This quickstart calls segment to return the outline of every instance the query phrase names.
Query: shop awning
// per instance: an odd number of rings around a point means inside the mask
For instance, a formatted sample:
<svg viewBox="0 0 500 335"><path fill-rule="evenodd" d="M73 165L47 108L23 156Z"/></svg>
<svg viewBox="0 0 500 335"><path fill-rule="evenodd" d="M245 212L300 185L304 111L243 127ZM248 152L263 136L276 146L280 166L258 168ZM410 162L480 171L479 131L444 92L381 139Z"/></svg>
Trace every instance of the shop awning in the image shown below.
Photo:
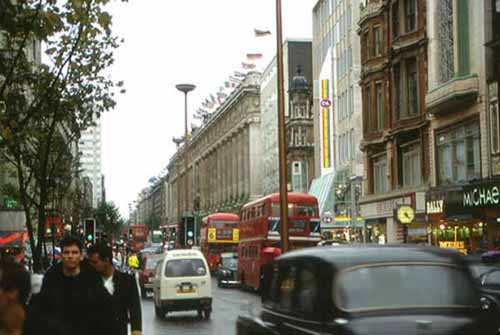
<svg viewBox="0 0 500 335"><path fill-rule="evenodd" d="M329 211L333 213L334 210L333 205L334 205L333 200L334 193L332 188L334 187L334 172L313 179L308 194L315 196L318 200L319 208L321 216L325 212Z"/></svg>

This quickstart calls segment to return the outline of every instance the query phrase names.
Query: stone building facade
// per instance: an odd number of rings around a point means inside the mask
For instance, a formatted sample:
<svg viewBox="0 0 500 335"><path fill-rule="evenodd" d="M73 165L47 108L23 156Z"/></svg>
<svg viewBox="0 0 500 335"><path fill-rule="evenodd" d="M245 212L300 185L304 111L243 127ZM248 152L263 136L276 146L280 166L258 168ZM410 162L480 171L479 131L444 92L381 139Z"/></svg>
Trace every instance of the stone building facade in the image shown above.
<svg viewBox="0 0 500 335"><path fill-rule="evenodd" d="M197 212L203 215L216 211L233 212L238 211L241 205L262 195L262 149L260 125L260 73L254 72L249 72L244 80L229 96L225 101L210 117L207 122L194 132L187 143L181 147L170 160L168 167L168 197L171 203L168 214L169 222L174 223L179 223L185 211L184 201L185 195L184 182L187 174L189 185L189 213ZM188 169L186 174L184 161L187 157L188 163Z"/></svg>
<svg viewBox="0 0 500 335"><path fill-rule="evenodd" d="M289 114L285 121L286 137L286 155L288 176L287 177L289 191L307 193L313 177L314 165L314 124L312 104L312 90L310 85L305 76L302 73L300 65L297 69L297 73L292 79L289 92Z"/></svg>
<svg viewBox="0 0 500 335"><path fill-rule="evenodd" d="M276 57L274 57L262 74L260 82L261 129L263 150L262 171L263 175L263 194L269 194L279 191L279 172L278 129L277 88L277 68ZM306 39L287 39L283 45L283 63L285 96L284 97L284 104L285 116L287 120L290 118L292 100L291 102L290 91L292 88L292 82L298 66L302 69L302 74L309 84L312 82L312 60L311 41ZM306 181L306 187L295 188L296 191L303 192L307 192L307 189L314 175L314 165L300 165L295 168L296 176L300 173L300 178ZM290 190L293 189L293 183L289 182ZM311 108L311 104L307 104L306 108ZM290 182L291 174L288 179Z"/></svg>
<svg viewBox="0 0 500 335"><path fill-rule="evenodd" d="M498 51L500 32L498 21L500 10L500 1L489 1L445 0L435 1L427 0L428 12L427 18L428 30L428 90L425 101L430 125L429 139L430 173L430 188L426 200L429 205L441 204L438 206L428 206L428 213L432 244L451 243L456 248L473 251L477 248L491 248L500 238L497 219L500 214L498 207L499 200L495 192L500 182L500 158L498 108L498 67L500 63Z"/></svg>
<svg viewBox="0 0 500 335"><path fill-rule="evenodd" d="M424 149L428 147L429 135L425 101L427 69L426 36L426 26L427 4L425 0L369 0L361 9L358 32L361 40L361 84L363 105L363 140L361 145L364 156L364 195L360 201L362 215L365 221L366 241L375 243L402 242L410 236L417 238L424 231L422 238L426 238L425 221L425 193L429 176L429 151ZM416 214L415 224L405 232L406 227L397 223L394 217L394 211L399 204L407 204L413 207Z"/></svg>

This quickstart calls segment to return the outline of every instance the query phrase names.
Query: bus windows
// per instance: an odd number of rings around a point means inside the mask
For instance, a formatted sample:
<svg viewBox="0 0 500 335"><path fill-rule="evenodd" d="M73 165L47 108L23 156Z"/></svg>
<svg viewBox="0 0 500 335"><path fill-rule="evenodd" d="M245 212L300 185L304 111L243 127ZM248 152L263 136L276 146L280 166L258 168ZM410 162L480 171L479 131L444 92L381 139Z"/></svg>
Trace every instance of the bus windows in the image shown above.
<svg viewBox="0 0 500 335"><path fill-rule="evenodd" d="M272 217L280 217L280 205L276 203L273 203L272 206Z"/></svg>
<svg viewBox="0 0 500 335"><path fill-rule="evenodd" d="M275 217L280 217L280 204L278 203L273 203L272 206L272 216ZM288 203L288 216L292 216L294 215L293 211L294 213L295 204L291 203Z"/></svg>
<svg viewBox="0 0 500 335"><path fill-rule="evenodd" d="M316 207L312 205L297 205L296 208L296 216L306 216L315 217L316 215Z"/></svg>

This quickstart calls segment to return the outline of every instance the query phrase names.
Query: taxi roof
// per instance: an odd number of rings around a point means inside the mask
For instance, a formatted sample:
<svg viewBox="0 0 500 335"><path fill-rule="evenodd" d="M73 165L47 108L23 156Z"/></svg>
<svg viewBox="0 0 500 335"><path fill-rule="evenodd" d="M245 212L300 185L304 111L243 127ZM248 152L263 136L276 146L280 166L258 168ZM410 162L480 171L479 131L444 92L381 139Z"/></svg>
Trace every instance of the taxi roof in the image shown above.
<svg viewBox="0 0 500 335"><path fill-rule="evenodd" d="M279 261L304 260L311 260L315 259L324 263L328 263L334 268L338 270L350 267L380 263L397 263L414 262L454 264L463 263L463 259L460 253L454 250L432 247L407 246L399 245L349 245L347 246L321 246L292 251L284 254L278 258Z"/></svg>

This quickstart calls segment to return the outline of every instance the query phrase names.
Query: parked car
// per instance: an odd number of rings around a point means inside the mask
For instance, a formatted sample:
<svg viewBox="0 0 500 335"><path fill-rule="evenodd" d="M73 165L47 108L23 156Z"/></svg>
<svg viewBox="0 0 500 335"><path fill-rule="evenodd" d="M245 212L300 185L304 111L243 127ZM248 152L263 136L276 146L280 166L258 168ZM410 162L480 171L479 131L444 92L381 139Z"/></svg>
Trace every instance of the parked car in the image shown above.
<svg viewBox="0 0 500 335"><path fill-rule="evenodd" d="M483 311L491 316L493 320L496 320L496 326L498 330L498 334L500 334L500 258L490 256L495 253L490 252L482 255L469 255L465 258L477 284L480 292L480 301Z"/></svg>
<svg viewBox="0 0 500 335"><path fill-rule="evenodd" d="M147 297L150 292L152 293L153 283L155 273L155 269L157 262L161 259L161 255L157 254L145 254L143 256L139 271L139 284L141 292L142 297Z"/></svg>
<svg viewBox="0 0 500 335"><path fill-rule="evenodd" d="M481 335L492 334L496 331L480 309L479 294L467 265L461 255L456 251L436 248L401 246L336 246L334 247L311 248L286 253L264 270L264 284L262 295L262 312L257 316L240 316L237 321L237 334L295 334L377 335L382 334L412 335L417 334L456 334Z"/></svg>
<svg viewBox="0 0 500 335"><path fill-rule="evenodd" d="M209 320L212 310L212 303L211 280L210 273L208 269L208 265L202 253L198 250L186 249L171 250L164 254L157 264L155 271L155 276L153 282L153 298L156 317L162 318L169 312L180 311L197 310L199 318L204 317Z"/></svg>
<svg viewBox="0 0 500 335"><path fill-rule="evenodd" d="M226 252L220 254L220 262L216 273L217 279L218 287L239 285L240 283L238 280L237 275L238 261L238 257L236 252Z"/></svg>

